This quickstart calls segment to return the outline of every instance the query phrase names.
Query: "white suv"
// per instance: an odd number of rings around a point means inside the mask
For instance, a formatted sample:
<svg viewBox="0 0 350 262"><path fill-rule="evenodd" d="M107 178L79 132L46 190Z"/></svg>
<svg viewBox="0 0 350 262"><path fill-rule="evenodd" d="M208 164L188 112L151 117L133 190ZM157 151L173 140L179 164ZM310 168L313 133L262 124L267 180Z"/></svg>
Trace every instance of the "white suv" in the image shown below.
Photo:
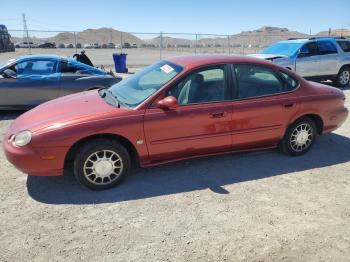
<svg viewBox="0 0 350 262"><path fill-rule="evenodd" d="M312 80L332 80L340 87L345 87L349 85L350 81L350 40L340 37L314 37L307 39L292 39L275 43L263 50L262 53L250 55L272 61L280 65L290 69L296 72L303 77Z"/></svg>

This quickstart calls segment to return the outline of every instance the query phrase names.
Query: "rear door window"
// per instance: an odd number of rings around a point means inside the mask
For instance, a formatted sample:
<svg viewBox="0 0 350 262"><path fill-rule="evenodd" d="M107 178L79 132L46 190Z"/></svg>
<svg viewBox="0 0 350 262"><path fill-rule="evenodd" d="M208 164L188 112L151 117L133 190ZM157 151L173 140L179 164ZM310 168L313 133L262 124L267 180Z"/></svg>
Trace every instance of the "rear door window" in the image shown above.
<svg viewBox="0 0 350 262"><path fill-rule="evenodd" d="M320 40L322 41L318 41L317 44L319 52L320 55L335 54L337 53L337 49L333 42L329 41Z"/></svg>
<svg viewBox="0 0 350 262"><path fill-rule="evenodd" d="M234 65L238 88L238 98L242 99L265 96L269 95L273 95L290 91L296 88L298 84L296 80L292 79L288 74L283 73L282 77L276 72L268 67L257 65L241 64L243 65Z"/></svg>
<svg viewBox="0 0 350 262"><path fill-rule="evenodd" d="M337 42L341 48L344 52L350 52L350 41L337 41Z"/></svg>

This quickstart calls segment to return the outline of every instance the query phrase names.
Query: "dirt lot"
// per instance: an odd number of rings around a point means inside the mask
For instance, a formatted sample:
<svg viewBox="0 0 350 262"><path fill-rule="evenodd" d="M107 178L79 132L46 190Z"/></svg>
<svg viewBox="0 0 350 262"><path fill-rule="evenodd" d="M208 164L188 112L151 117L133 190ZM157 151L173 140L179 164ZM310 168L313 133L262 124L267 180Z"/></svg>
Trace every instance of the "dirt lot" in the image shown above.
<svg viewBox="0 0 350 262"><path fill-rule="evenodd" d="M311 151L302 157L294 158L272 151L205 158L139 170L118 187L104 192L92 192L80 186L71 177L29 177L13 168L5 159L1 149L0 154L0 261L209 261L350 261L350 119L337 132L319 137ZM0 130L1 139L16 113L1 113ZM350 89L347 93L349 107Z"/></svg>
<svg viewBox="0 0 350 262"><path fill-rule="evenodd" d="M181 49L172 48L162 49L161 55L159 48L138 48L136 49L123 49L123 53L127 53L127 66L132 69L149 65L157 61L161 58L163 59L175 56L195 54L194 48L185 48ZM95 66L100 66L102 65L107 68L113 68L113 62L112 53L120 53L120 49L86 49L86 54L90 57ZM32 54L52 54L64 56L73 56L75 49L40 49L38 48L30 50ZM28 49L19 48L14 52L0 53L0 63L5 62L9 59L28 54ZM219 47L210 49L198 48L197 53L219 53L228 54L229 50L220 48ZM230 53L239 53L243 51L240 49L235 49L231 48ZM257 50L248 49L243 52L248 53L257 52Z"/></svg>

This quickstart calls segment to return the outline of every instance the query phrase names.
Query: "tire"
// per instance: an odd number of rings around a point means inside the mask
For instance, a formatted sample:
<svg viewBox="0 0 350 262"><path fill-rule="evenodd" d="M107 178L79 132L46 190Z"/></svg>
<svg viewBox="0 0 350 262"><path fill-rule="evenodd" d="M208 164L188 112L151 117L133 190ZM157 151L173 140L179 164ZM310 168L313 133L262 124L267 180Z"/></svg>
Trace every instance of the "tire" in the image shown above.
<svg viewBox="0 0 350 262"><path fill-rule="evenodd" d="M284 153L293 156L299 156L304 154L309 151L313 144L316 138L316 126L313 120L307 117L304 117L299 119L289 126L280 144L280 147Z"/></svg>
<svg viewBox="0 0 350 262"><path fill-rule="evenodd" d="M123 180L128 173L131 165L130 156L125 147L115 140L107 139L95 139L82 146L77 153L74 162L74 175L79 183L93 190L102 190L114 187Z"/></svg>
<svg viewBox="0 0 350 262"><path fill-rule="evenodd" d="M347 87L349 85L350 81L350 66L342 67L338 74L336 78L336 85L341 88Z"/></svg>

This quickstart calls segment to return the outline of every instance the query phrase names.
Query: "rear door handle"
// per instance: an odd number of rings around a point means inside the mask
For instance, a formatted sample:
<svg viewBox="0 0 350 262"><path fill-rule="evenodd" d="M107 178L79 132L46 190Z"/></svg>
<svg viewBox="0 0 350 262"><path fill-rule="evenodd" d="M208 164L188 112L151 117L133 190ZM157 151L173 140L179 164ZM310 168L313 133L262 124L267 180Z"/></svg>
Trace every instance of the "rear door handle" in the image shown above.
<svg viewBox="0 0 350 262"><path fill-rule="evenodd" d="M216 118L221 118L225 116L225 112L217 112L215 113L211 113L211 117Z"/></svg>
<svg viewBox="0 0 350 262"><path fill-rule="evenodd" d="M294 105L294 103L290 102L292 103L285 103L283 106L287 108L293 107Z"/></svg>

